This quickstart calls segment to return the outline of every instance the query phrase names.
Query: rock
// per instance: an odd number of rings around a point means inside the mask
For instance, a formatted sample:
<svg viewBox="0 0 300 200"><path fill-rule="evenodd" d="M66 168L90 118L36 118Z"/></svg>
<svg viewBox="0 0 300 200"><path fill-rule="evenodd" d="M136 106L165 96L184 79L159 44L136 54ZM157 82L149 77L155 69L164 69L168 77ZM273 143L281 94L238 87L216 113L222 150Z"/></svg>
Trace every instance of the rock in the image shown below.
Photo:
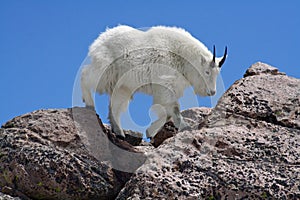
<svg viewBox="0 0 300 200"><path fill-rule="evenodd" d="M100 119L95 115L94 111L82 108L73 108L75 109L47 110L40 110L17 117L4 124L0 130L0 191L8 193L14 196L22 197L22 199L30 198L35 199L114 199L118 193L132 174L132 172L117 170L123 167L132 166L136 168L142 164L142 160L137 164L125 154L119 162L116 157L120 157L119 153L124 151L128 154L132 153L132 157L143 157L143 153L136 149L126 142L119 140L104 127ZM99 131L99 126L104 131Z"/></svg>
<svg viewBox="0 0 300 200"><path fill-rule="evenodd" d="M176 134L178 130L177 129L174 125L172 121L170 121L164 124L164 125L152 139L151 137L151 143L155 148L162 144L165 140L172 137Z"/></svg>
<svg viewBox="0 0 300 200"><path fill-rule="evenodd" d="M248 76L235 82L229 89L220 99L218 104L215 110L224 110L226 115L234 114L246 116L250 118L268 122L277 125L299 129L300 127L300 88L299 79L277 74L283 74L279 72L275 74L262 73L258 75ZM248 69L262 68L266 71L279 71L271 66L268 69L266 64L256 63Z"/></svg>
<svg viewBox="0 0 300 200"><path fill-rule="evenodd" d="M125 137L125 141L134 146L140 146L143 140L143 135L142 133L130 130L124 130Z"/></svg>
<svg viewBox="0 0 300 200"><path fill-rule="evenodd" d="M186 110L183 110L181 113L185 120L185 121L189 122L189 126L198 125L196 124L204 120L210 113L212 109L211 108L203 107L193 107L195 108L190 108Z"/></svg>
<svg viewBox="0 0 300 200"><path fill-rule="evenodd" d="M206 118L199 129L188 130L175 134L150 153L145 164L138 169L118 195L117 199L300 199L300 137L299 114L300 80L284 75L274 68L262 63L257 63L250 67L246 74L252 72L251 76L247 75L242 79L235 82L225 93L219 101L217 105Z"/></svg>
<svg viewBox="0 0 300 200"><path fill-rule="evenodd" d="M267 64L259 62L258 62L254 64L248 69L247 70L245 74L244 73L244 78L248 76L258 75L262 74L279 75L285 75L285 73L281 72L278 71L278 69Z"/></svg>
<svg viewBox="0 0 300 200"><path fill-rule="evenodd" d="M147 154L151 152L151 151L155 149L155 147L149 142L142 141L139 145L140 146L136 146L134 147L142 152L146 152L144 153Z"/></svg>
<svg viewBox="0 0 300 200"><path fill-rule="evenodd" d="M130 130L123 130L125 135L125 141L134 146L140 146L143 140L143 135L142 133ZM104 124L105 129L109 130L110 132L111 130L111 128L109 124Z"/></svg>
<svg viewBox="0 0 300 200"><path fill-rule="evenodd" d="M14 197L4 194L0 192L0 200L22 200L18 197Z"/></svg>
<svg viewBox="0 0 300 200"><path fill-rule="evenodd" d="M242 79L235 82L222 96L215 108L192 108L181 112L190 128L178 132L171 121L165 124L158 134L148 143L141 141L141 134L125 130L126 136L125 141L117 139L108 126L104 126L93 110L83 108L40 110L17 117L4 124L0 130L0 193L0 198L12 198L1 193L25 199L161 199L300 199L300 80L287 76L276 68L263 63L256 63L249 68Z"/></svg>
<svg viewBox="0 0 300 200"><path fill-rule="evenodd" d="M197 129L204 123L206 118L210 113L212 109L211 108L201 107L194 107L196 108L192 108L182 111L181 113L184 118L185 121L188 122L192 129Z"/></svg>

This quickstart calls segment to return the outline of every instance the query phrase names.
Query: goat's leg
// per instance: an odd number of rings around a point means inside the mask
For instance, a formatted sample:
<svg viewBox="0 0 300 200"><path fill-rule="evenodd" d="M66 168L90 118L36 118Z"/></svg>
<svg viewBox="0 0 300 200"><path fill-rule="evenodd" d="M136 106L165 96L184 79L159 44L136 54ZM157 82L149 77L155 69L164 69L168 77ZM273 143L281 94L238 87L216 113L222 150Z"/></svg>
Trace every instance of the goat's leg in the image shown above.
<svg viewBox="0 0 300 200"><path fill-rule="evenodd" d="M177 100L176 96L174 92L168 88L161 86L155 88L155 92L153 95L153 104L156 105L156 104L161 106L161 108L157 110L162 113L162 109L164 111L162 115L157 113L158 117L158 120L152 123L150 127L147 130L147 137L154 137L155 135L168 119L172 118L175 126L178 130L182 130L187 127L189 127L188 123L185 122L180 112L179 104Z"/></svg>
<svg viewBox="0 0 300 200"><path fill-rule="evenodd" d="M120 118L121 113L125 111L127 109L131 96L130 92L124 88L119 88L121 89L116 90L112 96L111 95L109 110L109 119L111 126L112 130L117 136L121 138L125 138L124 132L123 131L121 127Z"/></svg>
<svg viewBox="0 0 300 200"><path fill-rule="evenodd" d="M94 101L92 97L91 88L89 84L90 84L87 76L87 70L85 67L82 72L81 81L81 87L82 95L82 99L86 106L86 107L94 110Z"/></svg>
<svg viewBox="0 0 300 200"><path fill-rule="evenodd" d="M113 108L110 103L109 110L109 118L108 116L111 126L111 131L115 133L117 137L124 138L125 138L125 136L122 129L121 130L120 123L120 112L118 112L119 108Z"/></svg>
<svg viewBox="0 0 300 200"><path fill-rule="evenodd" d="M180 112L179 104L178 102L174 102L170 104L167 107L168 115L172 117L175 127L178 128L179 131L184 129L185 128L189 127L189 124L185 122Z"/></svg>
<svg viewBox="0 0 300 200"><path fill-rule="evenodd" d="M153 110L156 114L158 118L156 121L154 121L146 131L146 136L149 138L154 137L157 133L163 126L171 117L168 113L169 113L168 108L167 106L169 101L172 100L172 93L170 93L167 89L167 88L160 86L155 86L157 87L153 87L153 91L154 89L155 93L153 93L153 104L152 108Z"/></svg>
<svg viewBox="0 0 300 200"><path fill-rule="evenodd" d="M147 128L146 132L146 136L149 138L151 138L155 136L156 134L166 122L169 118L168 119L167 113L164 107L161 106L163 105L154 104L151 109L155 112L158 117L158 119L152 123L151 124L149 128Z"/></svg>

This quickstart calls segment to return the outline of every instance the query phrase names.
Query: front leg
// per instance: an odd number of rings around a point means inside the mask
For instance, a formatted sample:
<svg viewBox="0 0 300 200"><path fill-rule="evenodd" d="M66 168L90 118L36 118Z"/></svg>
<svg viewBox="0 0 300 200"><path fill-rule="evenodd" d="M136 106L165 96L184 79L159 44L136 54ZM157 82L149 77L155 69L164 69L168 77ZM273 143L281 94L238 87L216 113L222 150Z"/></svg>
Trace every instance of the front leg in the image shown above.
<svg viewBox="0 0 300 200"><path fill-rule="evenodd" d="M109 107L109 118L108 116L111 126L111 131L116 134L117 137L123 139L125 139L125 136L123 131L120 127L120 114L118 112L114 112L114 115L113 113L111 105Z"/></svg>
<svg viewBox="0 0 300 200"><path fill-rule="evenodd" d="M157 116L159 118L156 121L152 122L150 127L146 129L146 136L149 138L153 138L159 130L163 127L167 120L168 119L166 110L162 105L156 104L152 106L151 109Z"/></svg>
<svg viewBox="0 0 300 200"><path fill-rule="evenodd" d="M186 122L184 120L180 112L179 103L177 102L175 102L167 106L169 107L168 110L169 111L168 115L172 117L175 127L180 131L187 128L188 126L189 128L189 124Z"/></svg>
<svg viewBox="0 0 300 200"><path fill-rule="evenodd" d="M166 121L166 119L161 118L152 123L150 127L148 129L147 127L146 134L147 138L153 138L157 133L164 125Z"/></svg>

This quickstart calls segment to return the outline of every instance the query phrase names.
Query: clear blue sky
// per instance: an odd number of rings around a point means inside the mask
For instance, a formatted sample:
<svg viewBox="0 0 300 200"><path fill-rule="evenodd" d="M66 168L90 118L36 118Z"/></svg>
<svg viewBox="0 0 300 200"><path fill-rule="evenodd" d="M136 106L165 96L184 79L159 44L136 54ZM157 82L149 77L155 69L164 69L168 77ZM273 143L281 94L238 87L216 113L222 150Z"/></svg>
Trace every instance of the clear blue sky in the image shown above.
<svg viewBox="0 0 300 200"><path fill-rule="evenodd" d="M87 55L88 47L98 35L108 27L113 27L119 24L125 24L137 27L148 27L156 25L178 26L184 28L201 41L210 49L216 44L218 57L223 54L224 46L227 45L229 56L221 72L226 89L236 80L242 77L246 69L252 64L258 61L262 61L277 67L291 76L300 78L300 38L300 1L268 1L264 0L242 1L171 1L153 0L149 1L133 0L121 1L57 0L32 1L0 0L0 56L1 60L0 69L0 89L1 93L0 104L0 124L16 116L39 109L56 108L67 108L72 106L72 93L74 80L81 63ZM136 100L130 107L133 118L143 125L149 123L148 113L144 113L151 104L150 99L143 96L137 96ZM104 102L99 110L101 118L105 118L107 114L107 106ZM207 99L198 98L200 105L207 105Z"/></svg>

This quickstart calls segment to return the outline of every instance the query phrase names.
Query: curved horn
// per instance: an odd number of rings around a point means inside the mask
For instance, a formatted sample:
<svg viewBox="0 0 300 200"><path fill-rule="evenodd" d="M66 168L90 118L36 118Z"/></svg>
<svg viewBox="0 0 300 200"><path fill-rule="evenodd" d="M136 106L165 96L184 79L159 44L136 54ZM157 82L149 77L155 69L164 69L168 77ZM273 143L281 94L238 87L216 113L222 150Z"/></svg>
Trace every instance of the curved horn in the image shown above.
<svg viewBox="0 0 300 200"><path fill-rule="evenodd" d="M221 68L221 67L224 63L226 59L227 55L227 45L225 48L224 56L223 57L219 63L219 68Z"/></svg>
<svg viewBox="0 0 300 200"><path fill-rule="evenodd" d="M215 44L213 47L213 61L215 64Z"/></svg>

